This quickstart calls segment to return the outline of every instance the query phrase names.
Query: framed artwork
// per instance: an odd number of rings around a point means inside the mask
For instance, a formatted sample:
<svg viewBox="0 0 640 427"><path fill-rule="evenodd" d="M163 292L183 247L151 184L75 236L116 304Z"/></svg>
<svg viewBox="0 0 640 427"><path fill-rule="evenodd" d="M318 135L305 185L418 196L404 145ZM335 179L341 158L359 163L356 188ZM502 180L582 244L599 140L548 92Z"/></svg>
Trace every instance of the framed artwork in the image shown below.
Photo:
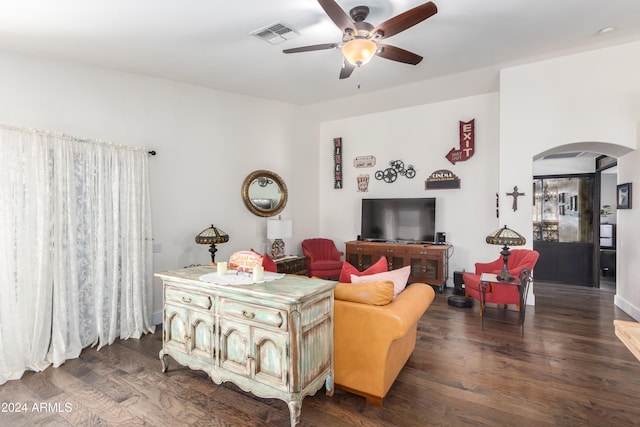
<svg viewBox="0 0 640 427"><path fill-rule="evenodd" d="M632 183L625 183L617 185L617 209L632 209Z"/></svg>

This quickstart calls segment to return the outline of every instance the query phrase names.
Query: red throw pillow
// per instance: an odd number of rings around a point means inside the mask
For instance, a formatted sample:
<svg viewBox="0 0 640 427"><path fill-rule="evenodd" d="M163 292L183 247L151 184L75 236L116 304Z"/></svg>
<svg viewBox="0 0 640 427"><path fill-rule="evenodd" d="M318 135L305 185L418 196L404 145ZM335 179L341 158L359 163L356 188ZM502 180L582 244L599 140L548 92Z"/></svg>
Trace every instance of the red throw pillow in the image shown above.
<svg viewBox="0 0 640 427"><path fill-rule="evenodd" d="M388 271L388 265L386 257L380 257L380 259L374 264L363 272L358 271L356 267L347 262L344 262L342 268L339 278L339 282L344 283L351 283L351 275L362 276L380 273Z"/></svg>
<svg viewBox="0 0 640 427"><path fill-rule="evenodd" d="M277 272L277 266L273 259L265 252L262 256L263 260L262 263L263 268L264 266L264 271L271 272ZM252 248L251 251L259 255L261 255L259 253Z"/></svg>
<svg viewBox="0 0 640 427"><path fill-rule="evenodd" d="M277 266L274 260L266 253L264 254L263 255L263 266L265 271L270 272L277 272Z"/></svg>

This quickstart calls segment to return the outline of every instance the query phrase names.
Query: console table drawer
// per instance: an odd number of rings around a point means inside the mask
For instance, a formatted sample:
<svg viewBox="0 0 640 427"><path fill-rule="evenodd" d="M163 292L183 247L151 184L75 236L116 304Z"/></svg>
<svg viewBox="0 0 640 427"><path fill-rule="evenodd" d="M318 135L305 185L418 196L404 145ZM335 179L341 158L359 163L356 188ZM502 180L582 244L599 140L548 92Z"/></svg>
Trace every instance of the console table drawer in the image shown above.
<svg viewBox="0 0 640 427"><path fill-rule="evenodd" d="M209 310L212 308L213 304L211 296L206 295L174 288L168 285L165 290L165 301L182 305Z"/></svg>
<svg viewBox="0 0 640 427"><path fill-rule="evenodd" d="M287 311L260 306L234 300L222 299L220 303L220 314L225 317L230 318L234 317L240 319L271 327L278 328L283 330L287 330Z"/></svg>

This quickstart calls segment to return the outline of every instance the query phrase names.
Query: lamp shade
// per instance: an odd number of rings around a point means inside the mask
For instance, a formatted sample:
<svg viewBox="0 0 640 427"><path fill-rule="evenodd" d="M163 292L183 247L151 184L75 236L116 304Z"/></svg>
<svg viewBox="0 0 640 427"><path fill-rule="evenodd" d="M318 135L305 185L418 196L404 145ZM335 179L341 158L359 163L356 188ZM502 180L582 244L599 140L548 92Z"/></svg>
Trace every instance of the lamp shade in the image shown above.
<svg viewBox="0 0 640 427"><path fill-rule="evenodd" d="M486 243L495 245L508 246L521 246L526 244L526 240L523 236L516 232L510 229L505 225L504 227L495 231L486 237Z"/></svg>
<svg viewBox="0 0 640 427"><path fill-rule="evenodd" d="M212 262L215 262L215 253L217 250L214 245L224 243L229 241L229 235L223 231L211 225L212 226L205 229L196 235L195 239L196 243L201 244L206 244L210 245L209 251L211 254Z"/></svg>
<svg viewBox="0 0 640 427"><path fill-rule="evenodd" d="M217 244L224 243L229 241L229 235L212 225L200 232L195 238L196 243L201 244Z"/></svg>
<svg viewBox="0 0 640 427"><path fill-rule="evenodd" d="M503 246L501 253L503 257L503 267L501 272L497 276L498 281L510 281L514 280L514 276L511 275L508 269L508 259L510 255L509 246L521 246L526 243L526 239L518 233L510 229L505 225L504 227L493 232L493 233L486 237L486 243Z"/></svg>
<svg viewBox="0 0 640 427"><path fill-rule="evenodd" d="M344 43L342 48L342 52L346 60L352 64L359 67L369 62L375 54L377 49L377 46L372 40L357 38Z"/></svg>
<svg viewBox="0 0 640 427"><path fill-rule="evenodd" d="M290 220L272 219L267 221L267 238L272 240L279 239L284 239L292 237L292 221Z"/></svg>

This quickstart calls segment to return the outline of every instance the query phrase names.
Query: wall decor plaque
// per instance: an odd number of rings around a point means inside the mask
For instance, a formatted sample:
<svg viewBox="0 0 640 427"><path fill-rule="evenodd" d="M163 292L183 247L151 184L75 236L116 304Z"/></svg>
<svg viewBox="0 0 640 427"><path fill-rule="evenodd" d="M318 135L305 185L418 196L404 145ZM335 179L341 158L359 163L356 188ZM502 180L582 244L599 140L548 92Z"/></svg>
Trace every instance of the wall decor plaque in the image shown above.
<svg viewBox="0 0 640 427"><path fill-rule="evenodd" d="M376 162L376 157L372 155L368 155L364 156L359 156L355 158L353 163L355 168L366 168L375 166Z"/></svg>
<svg viewBox="0 0 640 427"><path fill-rule="evenodd" d="M441 169L433 172L427 179L425 182L425 190L440 189L460 189L460 178L452 172L448 170Z"/></svg>

